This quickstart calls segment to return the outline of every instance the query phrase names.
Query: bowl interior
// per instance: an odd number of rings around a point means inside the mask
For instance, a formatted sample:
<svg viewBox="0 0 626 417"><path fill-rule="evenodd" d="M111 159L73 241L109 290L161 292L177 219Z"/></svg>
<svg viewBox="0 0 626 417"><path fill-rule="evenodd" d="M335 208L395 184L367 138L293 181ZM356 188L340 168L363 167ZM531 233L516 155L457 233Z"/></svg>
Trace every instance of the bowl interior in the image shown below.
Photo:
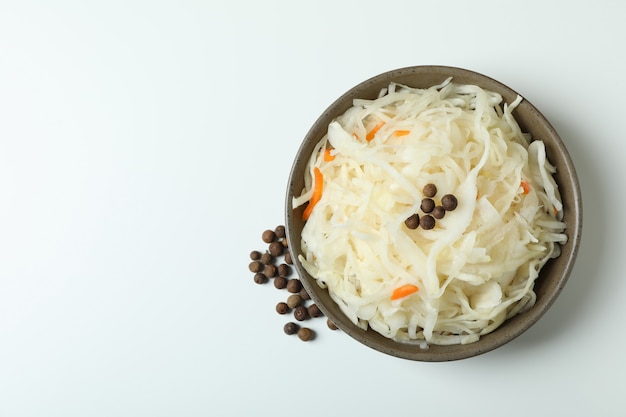
<svg viewBox="0 0 626 417"><path fill-rule="evenodd" d="M574 263L579 246L582 222L582 204L577 176L567 149L555 130L541 113L525 98L513 113L522 130L531 134L533 138L544 140L549 161L558 168L555 175L564 207L564 220L567 225L568 242L563 246L561 255L544 266L535 284L537 299L533 308L508 320L492 333L481 337L479 341L470 344L444 346L432 345L427 349L421 349L418 345L395 342L372 330L365 331L357 327L344 315L325 289L320 288L299 262L297 255L301 253L302 207L293 211L292 196L299 195L304 186L304 174L308 160L316 143L326 134L329 123L352 106L354 98L376 99L381 89L388 86L391 81L413 87L426 88L439 84L452 76L455 83L474 84L486 89L500 93L507 104L517 97L518 93L499 82L481 74L461 68L438 66L418 66L398 69L375 76L353 87L331 104L315 122L305 137L296 155L289 178L286 199L286 231L295 268L304 286L325 315L329 318L343 331L356 340L383 353L406 359L424 361L447 361L461 359L482 354L503 345L521 334L536 322L553 303L567 281Z"/></svg>

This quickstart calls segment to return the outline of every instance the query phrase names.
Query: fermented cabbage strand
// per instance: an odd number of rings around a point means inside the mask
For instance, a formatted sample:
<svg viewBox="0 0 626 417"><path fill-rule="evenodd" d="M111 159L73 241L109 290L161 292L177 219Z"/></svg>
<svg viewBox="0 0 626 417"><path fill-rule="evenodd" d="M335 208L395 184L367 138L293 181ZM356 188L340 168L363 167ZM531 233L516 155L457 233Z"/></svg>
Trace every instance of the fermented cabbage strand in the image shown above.
<svg viewBox="0 0 626 417"><path fill-rule="evenodd" d="M303 193L292 201L294 208L305 204L312 196L314 166L323 173L324 191L303 228L301 263L356 325L364 329L368 327L394 340L429 344L471 343L495 329L507 319L531 307L535 303L534 283L539 271L548 260L561 254L559 244L566 242L560 197L553 175L556 169L547 160L544 143L522 132L512 114L522 97L507 105L499 94L471 85L455 84L449 79L440 85L422 90L392 83L374 100L357 99L349 110L331 122L310 158ZM408 229L403 222L420 208L423 187L430 183L436 184L440 194L455 194L459 206L438 220L434 229ZM407 284L418 286L419 291L398 300L391 300L392 290ZM379 129L369 142L365 137L375 126ZM323 155L328 147L334 159L325 161Z"/></svg>

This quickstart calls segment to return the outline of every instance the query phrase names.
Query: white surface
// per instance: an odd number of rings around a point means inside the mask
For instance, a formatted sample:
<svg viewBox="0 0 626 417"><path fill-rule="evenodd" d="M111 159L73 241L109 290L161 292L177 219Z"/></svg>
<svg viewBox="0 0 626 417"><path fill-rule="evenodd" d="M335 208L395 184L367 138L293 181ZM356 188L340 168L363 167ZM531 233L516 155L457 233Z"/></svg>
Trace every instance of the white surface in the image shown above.
<svg viewBox="0 0 626 417"><path fill-rule="evenodd" d="M426 414L444 416L623 415L624 334L624 205L624 76L626 72L624 3L613 1L575 2L523 1L359 1L273 2L129 1L1 1L0 10L0 415L4 417L39 416L217 416L296 415L305 416ZM249 251L263 248L260 233L283 222L283 200L290 163L306 131L328 104L353 85L381 72L406 65L447 64L479 71L510 85L539 108L561 134L578 169L585 203L585 224L578 262L560 299L536 326L506 346L477 358L448 363L417 363L389 357L358 344L342 333L326 331L324 320L309 323L320 332L315 342L305 343L281 333L285 318L274 313L274 305L285 296L270 286L255 286L247 269Z"/></svg>

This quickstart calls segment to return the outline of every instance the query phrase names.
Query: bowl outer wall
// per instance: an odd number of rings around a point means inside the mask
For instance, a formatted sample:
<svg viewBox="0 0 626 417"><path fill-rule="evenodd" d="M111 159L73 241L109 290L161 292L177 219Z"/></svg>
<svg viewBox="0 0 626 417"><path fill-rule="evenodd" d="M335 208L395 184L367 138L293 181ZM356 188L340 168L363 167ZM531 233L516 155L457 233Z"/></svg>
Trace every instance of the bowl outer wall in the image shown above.
<svg viewBox="0 0 626 417"><path fill-rule="evenodd" d="M326 133L330 122L351 107L354 98L375 99L381 90L393 82L417 88L426 88L440 84L451 76L454 83L477 85L484 89L496 92L502 95L504 102L509 103L516 99L518 93L505 85L489 77L466 69L444 66L414 66L389 71L373 77L351 88L328 107L315 122L306 135L296 155L289 178L285 206L285 225L294 266L304 286L323 313L343 331L359 342L381 352L404 359L432 362L451 361L479 355L488 352L509 342L524 332L543 316L561 292L569 277L575 261L580 243L582 228L582 202L578 179L572 160L562 140L547 120L528 100L524 99L513 113L522 130L531 134L532 138L544 141L549 161L558 168L554 177L558 185L564 207L564 220L567 225L568 242L562 246L562 252L559 257L551 260L545 265L535 283L536 303L531 309L508 320L492 333L483 336L476 342L464 345L430 345L428 349L421 349L418 345L396 342L370 329L366 331L359 328L344 315L325 289L321 288L302 266L297 256L302 252L300 236L303 226L302 215L303 207L293 210L292 199L294 195L299 195L304 187L304 173L314 147Z"/></svg>

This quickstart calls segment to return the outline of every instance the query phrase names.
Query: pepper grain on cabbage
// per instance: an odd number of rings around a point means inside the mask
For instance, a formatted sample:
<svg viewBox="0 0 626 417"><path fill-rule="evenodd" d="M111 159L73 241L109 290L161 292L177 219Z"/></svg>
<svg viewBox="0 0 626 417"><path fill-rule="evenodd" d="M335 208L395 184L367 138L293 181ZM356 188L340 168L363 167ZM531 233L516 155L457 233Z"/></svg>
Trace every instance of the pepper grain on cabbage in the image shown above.
<svg viewBox="0 0 626 417"><path fill-rule="evenodd" d="M567 240L558 188L553 178L555 169L547 159L543 142L522 132L511 112L522 101L520 96L508 106L499 94L472 85L456 84L449 79L440 85L422 90L392 83L374 100L356 99L350 109L330 123L327 134L320 140L311 156L301 195L292 200L295 209L312 199L315 183L314 169L319 171L324 188L303 228L300 262L355 324L364 329L368 327L394 340L438 344L471 343L500 326L505 320L531 307L535 303L534 283L539 271L548 260L560 254L560 245ZM434 183L441 194L451 193L457 197L458 207L440 219L432 230L408 229L403 222L419 210L423 186ZM399 299L391 299L394 290L405 285L415 285L419 290Z"/></svg>

